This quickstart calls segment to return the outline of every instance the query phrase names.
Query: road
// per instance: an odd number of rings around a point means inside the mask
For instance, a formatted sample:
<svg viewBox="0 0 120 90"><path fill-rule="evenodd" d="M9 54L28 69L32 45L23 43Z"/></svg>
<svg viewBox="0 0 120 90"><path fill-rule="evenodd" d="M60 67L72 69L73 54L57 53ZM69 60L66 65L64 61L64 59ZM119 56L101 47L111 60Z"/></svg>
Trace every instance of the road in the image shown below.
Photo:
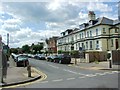
<svg viewBox="0 0 120 90"><path fill-rule="evenodd" d="M110 71L94 70L81 69L79 68L73 67L66 65L60 64L49 62L42 60L29 59L31 65L36 68L36 69L41 71L47 75L47 78L45 80L32 84L25 86L21 86L17 88L118 88L118 72L116 71Z"/></svg>

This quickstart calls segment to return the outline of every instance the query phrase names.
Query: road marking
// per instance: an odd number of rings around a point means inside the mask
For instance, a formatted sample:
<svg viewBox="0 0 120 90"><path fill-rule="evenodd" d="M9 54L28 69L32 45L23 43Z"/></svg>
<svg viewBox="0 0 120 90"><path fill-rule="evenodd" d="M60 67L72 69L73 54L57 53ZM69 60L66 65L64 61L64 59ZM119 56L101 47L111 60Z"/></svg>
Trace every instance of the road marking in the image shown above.
<svg viewBox="0 0 120 90"><path fill-rule="evenodd" d="M37 73L41 75L41 78L35 81L30 82L22 84L15 85L11 86L6 86L1 88L14 88L24 86L28 85L42 81L46 79L47 77L48 76L37 69L33 67L32 68L33 70L37 72Z"/></svg>
<svg viewBox="0 0 120 90"><path fill-rule="evenodd" d="M59 67L48 64L50 66L54 68L59 69Z"/></svg>
<svg viewBox="0 0 120 90"><path fill-rule="evenodd" d="M72 80L76 78L74 78L67 78L67 80Z"/></svg>
<svg viewBox="0 0 120 90"><path fill-rule="evenodd" d="M84 76L91 77L97 76L92 74L88 74Z"/></svg>
<svg viewBox="0 0 120 90"><path fill-rule="evenodd" d="M59 79L57 80L51 80L54 82L62 81L64 79Z"/></svg>
<svg viewBox="0 0 120 90"><path fill-rule="evenodd" d="M42 83L48 83L48 81L42 81L44 82L39 82Z"/></svg>
<svg viewBox="0 0 120 90"><path fill-rule="evenodd" d="M82 77L78 77L81 78L87 78L84 76Z"/></svg>
<svg viewBox="0 0 120 90"><path fill-rule="evenodd" d="M80 73L77 74L81 75L85 75L86 74Z"/></svg>
<svg viewBox="0 0 120 90"><path fill-rule="evenodd" d="M78 74L78 73L70 70L64 69L63 70L74 74Z"/></svg>
<svg viewBox="0 0 120 90"><path fill-rule="evenodd" d="M119 73L119 71L113 71L111 72L118 73Z"/></svg>
<svg viewBox="0 0 120 90"><path fill-rule="evenodd" d="M96 73L96 75L106 75L106 73Z"/></svg>

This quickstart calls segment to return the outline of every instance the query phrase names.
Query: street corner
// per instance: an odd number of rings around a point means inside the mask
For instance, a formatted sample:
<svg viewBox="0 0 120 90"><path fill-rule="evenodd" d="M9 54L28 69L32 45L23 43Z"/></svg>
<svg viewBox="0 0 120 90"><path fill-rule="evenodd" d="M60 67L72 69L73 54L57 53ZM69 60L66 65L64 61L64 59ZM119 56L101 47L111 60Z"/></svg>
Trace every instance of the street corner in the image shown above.
<svg viewBox="0 0 120 90"><path fill-rule="evenodd" d="M19 82L14 82L6 84L2 84L1 88L14 88L18 87L25 86L39 82L40 82L46 79L47 77L47 75L33 67L31 67L31 77L28 77L28 72L24 72L23 71L22 76L27 78L28 79L17 81Z"/></svg>
<svg viewBox="0 0 120 90"><path fill-rule="evenodd" d="M41 71L35 68L36 67L31 67L31 72L32 76L40 75L41 77L41 81L46 79L47 77L47 75Z"/></svg>

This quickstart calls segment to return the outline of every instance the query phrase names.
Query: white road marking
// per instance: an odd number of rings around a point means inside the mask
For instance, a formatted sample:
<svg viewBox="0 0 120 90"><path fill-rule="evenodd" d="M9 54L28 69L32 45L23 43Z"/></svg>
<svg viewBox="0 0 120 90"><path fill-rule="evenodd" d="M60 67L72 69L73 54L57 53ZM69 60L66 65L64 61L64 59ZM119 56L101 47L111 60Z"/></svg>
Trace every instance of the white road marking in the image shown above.
<svg viewBox="0 0 120 90"><path fill-rule="evenodd" d="M59 79L57 80L52 80L53 82L62 81L64 79Z"/></svg>
<svg viewBox="0 0 120 90"><path fill-rule="evenodd" d="M106 75L106 73L101 73L98 75Z"/></svg>
<svg viewBox="0 0 120 90"><path fill-rule="evenodd" d="M77 73L80 75L85 75L87 74Z"/></svg>
<svg viewBox="0 0 120 90"><path fill-rule="evenodd" d="M48 83L48 81L42 81L44 82L39 82L42 83Z"/></svg>
<svg viewBox="0 0 120 90"><path fill-rule="evenodd" d="M84 76L91 77L97 76L92 74L88 74Z"/></svg>
<svg viewBox="0 0 120 90"><path fill-rule="evenodd" d="M81 78L87 78L84 76L82 77L78 77Z"/></svg>
<svg viewBox="0 0 120 90"><path fill-rule="evenodd" d="M119 73L119 71L113 71L111 72L118 73Z"/></svg>
<svg viewBox="0 0 120 90"><path fill-rule="evenodd" d="M54 68L59 69L59 67L48 64L50 66Z"/></svg>
<svg viewBox="0 0 120 90"><path fill-rule="evenodd" d="M104 74L109 74L109 72L104 72Z"/></svg>
<svg viewBox="0 0 120 90"><path fill-rule="evenodd" d="M76 78L74 78L67 78L67 80L72 80Z"/></svg>
<svg viewBox="0 0 120 90"><path fill-rule="evenodd" d="M64 69L63 70L74 74L78 74L78 73L70 70Z"/></svg>

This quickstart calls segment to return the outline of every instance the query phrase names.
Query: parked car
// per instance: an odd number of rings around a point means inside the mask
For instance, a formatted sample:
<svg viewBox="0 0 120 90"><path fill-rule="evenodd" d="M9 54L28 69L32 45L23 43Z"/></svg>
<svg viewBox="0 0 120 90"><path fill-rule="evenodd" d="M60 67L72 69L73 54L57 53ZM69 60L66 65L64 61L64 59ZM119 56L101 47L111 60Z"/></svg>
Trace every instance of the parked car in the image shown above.
<svg viewBox="0 0 120 90"><path fill-rule="evenodd" d="M43 54L37 54L39 55L35 55L34 58L40 60L46 60L46 56Z"/></svg>
<svg viewBox="0 0 120 90"><path fill-rule="evenodd" d="M62 64L69 64L71 61L71 56L67 54L58 54L58 58L60 58L55 61Z"/></svg>
<svg viewBox="0 0 120 90"><path fill-rule="evenodd" d="M28 57L27 57L24 55L19 55L18 57L17 55L16 64L17 68L19 66L23 66L25 67L30 64L29 63Z"/></svg>
<svg viewBox="0 0 120 90"><path fill-rule="evenodd" d="M12 53L11 55L15 62L17 61L17 58L19 55Z"/></svg>
<svg viewBox="0 0 120 90"><path fill-rule="evenodd" d="M47 61L55 62L59 59L57 55L51 55L47 57Z"/></svg>

